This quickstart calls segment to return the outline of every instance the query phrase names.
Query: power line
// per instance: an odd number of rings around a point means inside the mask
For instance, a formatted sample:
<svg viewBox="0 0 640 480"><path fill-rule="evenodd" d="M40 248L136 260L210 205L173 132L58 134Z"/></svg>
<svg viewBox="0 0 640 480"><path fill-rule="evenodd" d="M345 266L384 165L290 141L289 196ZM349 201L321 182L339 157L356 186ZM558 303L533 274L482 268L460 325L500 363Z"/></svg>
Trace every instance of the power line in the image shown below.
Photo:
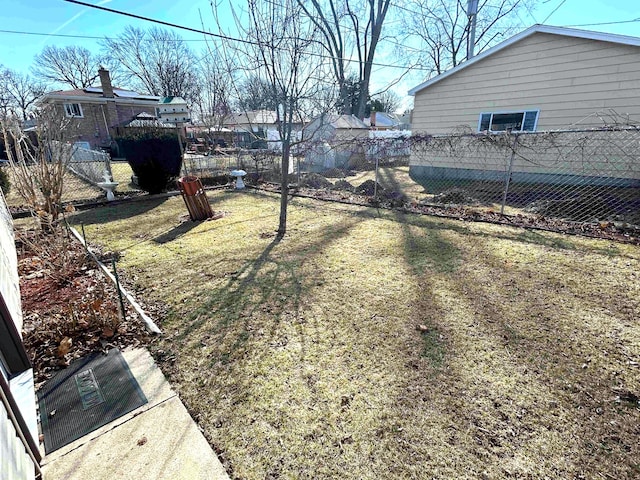
<svg viewBox="0 0 640 480"><path fill-rule="evenodd" d="M634 19L621 21L605 22L587 24L569 25L564 26L566 27L580 27L597 26L610 25L625 24L629 23L640 22L640 17Z"/></svg>
<svg viewBox="0 0 640 480"><path fill-rule="evenodd" d="M221 39L250 45L260 47L264 47L261 43L252 41L214 33L159 20L109 8L98 5L91 4L77 0L63 0L66 2L75 4L133 18L163 25L170 27L193 32ZM317 53L309 52L308 55L330 60L338 60L350 63L359 63L359 60L354 60L342 57L336 57ZM407 67L403 65L397 65L372 62L372 65L383 67L401 69L406 69ZM414 70L430 71L430 69L413 67ZM283 50L283 49L275 47L276 49Z"/></svg>
<svg viewBox="0 0 640 480"><path fill-rule="evenodd" d="M548 19L561 7L566 3L566 0L562 0L560 4L542 21L542 24L545 24Z"/></svg>
<svg viewBox="0 0 640 480"><path fill-rule="evenodd" d="M18 31L12 30L0 30L0 33L13 34L36 36L56 37L65 38L89 39L100 40L118 40L113 37L104 37L85 35L57 34L37 32ZM196 42L194 41L203 42L208 40L198 39L177 39L175 40L165 40L163 41L186 42ZM150 38L146 41L152 41Z"/></svg>

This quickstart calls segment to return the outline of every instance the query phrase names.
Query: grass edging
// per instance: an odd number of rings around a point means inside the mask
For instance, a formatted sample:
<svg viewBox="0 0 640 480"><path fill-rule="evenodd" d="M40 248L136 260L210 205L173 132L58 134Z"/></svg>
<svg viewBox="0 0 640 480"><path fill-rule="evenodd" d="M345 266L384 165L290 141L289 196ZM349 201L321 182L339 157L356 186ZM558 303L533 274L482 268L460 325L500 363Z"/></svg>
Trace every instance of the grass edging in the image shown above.
<svg viewBox="0 0 640 480"><path fill-rule="evenodd" d="M158 335L162 334L162 332L156 324L143 310L132 295L118 282L116 280L114 276L102 262L97 257L94 253L90 251L83 238L75 228L69 226L69 230L78 242L84 247L87 252L102 271L104 275L108 278L127 300L131 306L133 308L144 323L146 328L150 333Z"/></svg>

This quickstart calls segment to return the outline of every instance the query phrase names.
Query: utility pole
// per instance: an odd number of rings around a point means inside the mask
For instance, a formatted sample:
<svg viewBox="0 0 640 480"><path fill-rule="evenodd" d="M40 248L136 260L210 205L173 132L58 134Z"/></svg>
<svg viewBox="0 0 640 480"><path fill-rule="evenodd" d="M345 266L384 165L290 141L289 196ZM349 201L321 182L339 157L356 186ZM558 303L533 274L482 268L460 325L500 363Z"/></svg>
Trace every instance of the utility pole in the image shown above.
<svg viewBox="0 0 640 480"><path fill-rule="evenodd" d="M469 21L469 32L467 40L467 60L469 60L474 56L475 36L476 25L476 21L478 6L478 0L468 0L467 5L467 14Z"/></svg>

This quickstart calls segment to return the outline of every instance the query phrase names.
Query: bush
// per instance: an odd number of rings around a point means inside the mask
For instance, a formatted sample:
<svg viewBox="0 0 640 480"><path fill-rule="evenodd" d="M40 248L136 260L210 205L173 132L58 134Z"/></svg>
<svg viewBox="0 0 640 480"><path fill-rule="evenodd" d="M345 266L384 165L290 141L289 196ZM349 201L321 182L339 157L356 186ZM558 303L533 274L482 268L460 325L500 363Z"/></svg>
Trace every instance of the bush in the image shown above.
<svg viewBox="0 0 640 480"><path fill-rule="evenodd" d="M9 193L10 187L9 177L8 176L7 169L0 166L0 190L1 188L3 194L6 195Z"/></svg>
<svg viewBox="0 0 640 480"><path fill-rule="evenodd" d="M172 133L153 131L146 131L141 133L133 133L121 136L116 139L121 154L125 156L134 173L137 177L140 188L152 194L166 191L167 187L179 176L182 164L182 158L180 146L177 136Z"/></svg>

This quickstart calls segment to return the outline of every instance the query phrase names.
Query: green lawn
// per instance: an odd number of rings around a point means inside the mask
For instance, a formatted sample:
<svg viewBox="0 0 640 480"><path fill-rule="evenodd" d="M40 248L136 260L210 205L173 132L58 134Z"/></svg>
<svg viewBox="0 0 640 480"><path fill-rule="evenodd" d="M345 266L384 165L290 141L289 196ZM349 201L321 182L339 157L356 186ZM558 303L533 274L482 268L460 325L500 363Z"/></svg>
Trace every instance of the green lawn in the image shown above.
<svg viewBox="0 0 640 480"><path fill-rule="evenodd" d="M440 220L369 208L293 199L289 210L289 233L278 243L273 235L278 219L278 197L262 193L221 191L208 193L213 209L226 213L222 220L180 223L187 211L180 197L112 206L76 214L73 222L84 224L89 241L122 253L119 266L145 299L168 304L169 315L161 321L165 334L152 345L157 359L235 479L281 478L376 479L401 478L604 478L631 479L640 476L640 407L635 396L640 395L640 247L489 225Z"/></svg>

